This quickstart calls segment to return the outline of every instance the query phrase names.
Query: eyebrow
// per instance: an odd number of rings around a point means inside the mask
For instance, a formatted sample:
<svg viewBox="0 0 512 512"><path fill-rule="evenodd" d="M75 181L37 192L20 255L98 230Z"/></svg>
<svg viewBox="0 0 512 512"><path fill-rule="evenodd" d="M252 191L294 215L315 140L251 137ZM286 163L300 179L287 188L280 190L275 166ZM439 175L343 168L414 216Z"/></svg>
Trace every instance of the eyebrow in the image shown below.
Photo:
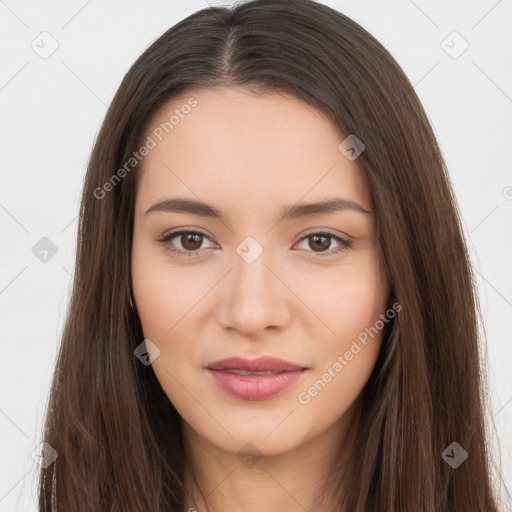
<svg viewBox="0 0 512 512"><path fill-rule="evenodd" d="M279 216L277 222L318 215L350 210L365 214L371 215L372 212L366 209L361 205L353 200L335 197L320 202L308 203L302 203L284 207L281 211ZM169 198L154 204L146 210L145 215L154 212L165 212L188 213L205 217L211 217L224 221L224 215L215 207L204 202L186 198Z"/></svg>

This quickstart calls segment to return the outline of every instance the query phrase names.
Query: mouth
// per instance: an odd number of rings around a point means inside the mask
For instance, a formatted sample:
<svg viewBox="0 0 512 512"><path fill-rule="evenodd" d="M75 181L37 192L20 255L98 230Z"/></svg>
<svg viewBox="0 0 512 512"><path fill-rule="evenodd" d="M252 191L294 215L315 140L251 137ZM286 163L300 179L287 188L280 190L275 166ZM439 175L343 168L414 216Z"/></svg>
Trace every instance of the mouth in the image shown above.
<svg viewBox="0 0 512 512"><path fill-rule="evenodd" d="M236 357L225 359L208 365L207 370L211 376L214 384L227 393L234 397L246 400L262 400L275 396L290 387L310 369L281 359L265 356L252 360Z"/></svg>
<svg viewBox="0 0 512 512"><path fill-rule="evenodd" d="M275 375L281 373L283 373L283 371L269 371L251 372L243 370L233 369L227 369L225 370L214 370L217 371L222 371L226 373L233 373L239 375L247 376L248 375Z"/></svg>

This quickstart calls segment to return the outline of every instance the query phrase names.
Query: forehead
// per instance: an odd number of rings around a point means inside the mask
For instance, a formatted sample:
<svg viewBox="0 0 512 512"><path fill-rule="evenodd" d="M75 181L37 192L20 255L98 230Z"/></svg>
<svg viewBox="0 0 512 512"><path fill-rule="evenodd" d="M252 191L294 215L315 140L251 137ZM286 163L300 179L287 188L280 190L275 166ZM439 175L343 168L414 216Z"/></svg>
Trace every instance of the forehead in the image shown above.
<svg viewBox="0 0 512 512"><path fill-rule="evenodd" d="M146 203L173 193L184 193L229 204L232 200L242 201L247 208L254 202L260 207L277 203L316 200L337 192L361 203L371 209L370 199L362 171L356 161L349 161L338 148L345 136L327 115L293 95L281 92L258 94L240 87L219 88L196 90L174 97L153 114L147 125L144 141L149 136L154 142L154 146L145 157L139 170L138 202Z"/></svg>

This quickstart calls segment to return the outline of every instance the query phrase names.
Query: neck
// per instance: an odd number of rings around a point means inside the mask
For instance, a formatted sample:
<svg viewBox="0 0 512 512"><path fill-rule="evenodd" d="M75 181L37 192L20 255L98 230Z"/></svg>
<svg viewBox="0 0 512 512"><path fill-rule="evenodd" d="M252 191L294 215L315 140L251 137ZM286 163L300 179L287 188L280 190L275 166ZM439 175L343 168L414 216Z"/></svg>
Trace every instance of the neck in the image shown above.
<svg viewBox="0 0 512 512"><path fill-rule="evenodd" d="M292 512L311 510L318 512L332 512L334 505L334 497L343 494L343 482L337 483L341 488L325 490L325 483L333 474L334 468L349 471L347 461L355 442L360 409L357 403L326 430L289 451L269 456L259 456L252 454L246 457L220 449L198 434L184 421L183 432L189 465L185 471L185 486L187 490L185 511L190 512L222 511L281 512L285 510Z"/></svg>

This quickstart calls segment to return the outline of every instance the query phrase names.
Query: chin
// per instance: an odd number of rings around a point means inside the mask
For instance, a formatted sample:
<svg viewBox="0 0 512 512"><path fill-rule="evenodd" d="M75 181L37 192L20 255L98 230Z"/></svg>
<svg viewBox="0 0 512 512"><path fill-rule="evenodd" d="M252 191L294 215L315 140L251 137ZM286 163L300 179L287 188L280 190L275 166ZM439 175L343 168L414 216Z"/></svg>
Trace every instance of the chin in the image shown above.
<svg viewBox="0 0 512 512"><path fill-rule="evenodd" d="M241 456L270 456L283 454L299 446L307 435L311 428L304 424L300 425L292 420L295 413L289 414L292 409L280 408L277 412L270 414L269 411L250 414L238 413L240 411L222 414L217 413L213 415L223 419L212 429L212 423L205 424L202 418L197 421L185 421L189 434L203 438L206 442L215 446L220 450Z"/></svg>

